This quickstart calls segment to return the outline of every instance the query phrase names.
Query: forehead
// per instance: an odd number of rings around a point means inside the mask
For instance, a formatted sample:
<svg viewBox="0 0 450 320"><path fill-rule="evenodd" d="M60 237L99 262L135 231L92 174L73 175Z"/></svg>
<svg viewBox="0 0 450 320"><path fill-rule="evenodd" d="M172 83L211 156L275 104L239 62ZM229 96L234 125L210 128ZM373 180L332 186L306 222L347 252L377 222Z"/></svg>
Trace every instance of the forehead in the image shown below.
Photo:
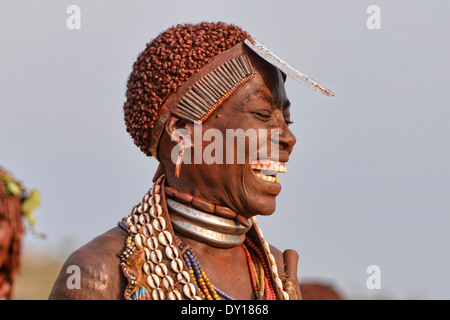
<svg viewBox="0 0 450 320"><path fill-rule="evenodd" d="M261 102L269 103L271 105L280 109L288 109L290 105L285 89L285 78L282 72L277 68L271 65L258 57L251 57L253 66L256 72L256 76L245 84L235 92L236 94L230 97L233 102L241 106L253 103L257 104Z"/></svg>

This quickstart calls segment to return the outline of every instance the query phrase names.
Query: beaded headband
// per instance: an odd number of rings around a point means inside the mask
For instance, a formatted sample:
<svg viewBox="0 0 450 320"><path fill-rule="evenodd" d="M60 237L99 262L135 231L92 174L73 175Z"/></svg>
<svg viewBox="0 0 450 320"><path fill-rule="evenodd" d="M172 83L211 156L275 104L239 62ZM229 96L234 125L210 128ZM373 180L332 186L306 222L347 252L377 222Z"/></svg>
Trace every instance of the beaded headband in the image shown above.
<svg viewBox="0 0 450 320"><path fill-rule="evenodd" d="M249 58L247 54L243 54L224 63L198 80L188 92L186 92L177 106L177 112L174 113L181 118L195 122L201 122L206 120L213 111L237 89L240 85L253 78L255 74Z"/></svg>

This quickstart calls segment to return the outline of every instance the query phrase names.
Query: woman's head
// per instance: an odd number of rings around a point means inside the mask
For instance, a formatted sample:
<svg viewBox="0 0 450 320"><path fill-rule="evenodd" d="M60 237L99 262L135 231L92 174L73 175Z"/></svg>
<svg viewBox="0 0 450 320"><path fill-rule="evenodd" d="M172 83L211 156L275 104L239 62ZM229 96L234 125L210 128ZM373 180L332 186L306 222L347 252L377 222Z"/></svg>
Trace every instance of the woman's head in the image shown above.
<svg viewBox="0 0 450 320"><path fill-rule="evenodd" d="M285 165L295 143L295 138L287 126L290 122L289 104L284 87L286 75L256 54L242 43L250 36L238 27L222 23L202 23L198 25L179 25L164 32L151 42L138 58L128 81L127 101L124 106L127 130L132 136L136 145L146 154L157 156L167 176L168 184L177 189L228 207L248 217L258 214L272 214L275 209L275 198L282 189L276 173L285 171ZM175 173L176 160L181 144L186 152L179 178ZM201 127L189 114L200 119ZM205 111L204 101L210 102ZM195 106L199 101L203 101L200 106ZM191 90L196 87L197 94Z"/></svg>
<svg viewBox="0 0 450 320"><path fill-rule="evenodd" d="M216 23L203 22L199 24L180 24L164 31L153 40L147 44L146 49L141 52L133 66L127 85L126 101L124 105L124 115L127 130L133 138L134 142L146 155L151 156L150 147L152 130L161 108L169 96L175 92L203 67L219 54L233 47L249 37L248 33L237 26L220 22Z"/></svg>

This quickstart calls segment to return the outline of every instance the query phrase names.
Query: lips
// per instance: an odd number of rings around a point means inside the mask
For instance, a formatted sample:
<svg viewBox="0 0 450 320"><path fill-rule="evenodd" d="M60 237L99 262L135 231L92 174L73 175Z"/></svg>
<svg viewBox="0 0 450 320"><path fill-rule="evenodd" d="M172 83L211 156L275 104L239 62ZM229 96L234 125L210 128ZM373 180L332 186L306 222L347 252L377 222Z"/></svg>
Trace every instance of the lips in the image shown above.
<svg viewBox="0 0 450 320"><path fill-rule="evenodd" d="M275 183L279 183L280 179L276 177L277 173L286 173L286 165L282 162L276 161L268 159L259 159L251 162L250 166L257 177L268 182Z"/></svg>

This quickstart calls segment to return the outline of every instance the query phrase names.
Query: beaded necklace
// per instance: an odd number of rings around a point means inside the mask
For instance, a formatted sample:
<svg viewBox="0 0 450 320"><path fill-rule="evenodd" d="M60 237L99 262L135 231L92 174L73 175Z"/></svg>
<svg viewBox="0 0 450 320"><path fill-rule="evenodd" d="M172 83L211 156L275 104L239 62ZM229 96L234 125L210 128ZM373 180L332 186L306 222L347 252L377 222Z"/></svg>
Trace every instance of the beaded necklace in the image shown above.
<svg viewBox="0 0 450 320"><path fill-rule="evenodd" d="M257 300L276 300L276 296L274 288L271 279L270 274L270 270L266 262L262 253L258 247L251 241L249 237L246 237L244 245L242 245L246 253L248 262L251 280L254 292Z"/></svg>
<svg viewBox="0 0 450 320"><path fill-rule="evenodd" d="M245 243L241 245L245 251L253 290L257 300L276 300L276 297L273 285L270 280L270 272L258 247L246 236ZM228 300L235 300L235 299L213 285L211 283L201 266L195 255L181 240L177 239L179 249L183 252L183 257L189 270L191 276L195 283L203 294L202 298L208 300L220 300L220 296ZM258 268L254 267L258 264Z"/></svg>
<svg viewBox="0 0 450 320"><path fill-rule="evenodd" d="M195 283L203 294L201 298L208 300L220 300L219 294L223 297L228 300L236 300L230 296L219 289L212 285L201 266L193 252L188 248L185 245L181 240L177 238L178 246L180 251L184 252L183 257L185 261L188 268L188 271Z"/></svg>
<svg viewBox="0 0 450 320"><path fill-rule="evenodd" d="M208 218L212 220L214 214L219 217L215 219L236 219L234 224L241 226L245 225L245 231L241 232L242 240L235 241L234 245L241 244L246 254L252 286L257 300L261 300L266 299L270 300L277 299L271 281L270 271L260 249L251 241L249 237L244 236L244 232L248 231L251 225L244 217L239 215L227 208L216 205L204 199L192 196L181 192L171 187L166 187L166 194L169 198L168 205L177 215L182 212L176 208L175 204L182 207L188 213L189 209L176 202L169 199L171 198L197 208L201 211L186 217L197 219L201 214L208 215L205 211L211 213ZM218 298L219 289L211 285L194 254L190 250L186 250L184 259L190 270L190 272L206 299ZM187 229L178 227L178 231L184 233L193 238L205 243L209 243L215 246L218 243L213 243L211 237L217 234L211 230L207 229L206 236L200 237L199 227L197 227L197 234L193 232L186 233ZM180 250L182 250L183 244L178 239ZM177 226L177 222L172 219L173 226ZM211 222L206 224L209 228L213 227ZM218 246L226 246L222 240L223 244ZM225 293L225 297L231 297ZM226 215L220 214L225 211Z"/></svg>
<svg viewBox="0 0 450 320"><path fill-rule="evenodd" d="M278 275L277 264L268 244L264 239L262 232L258 227L255 217L248 220L232 211L228 208L213 204L206 200L197 198L169 187L164 187L164 175L162 175L142 199L118 225L129 233L124 251L120 257L120 266L128 281L124 294L125 298L129 300L144 298L155 300L163 300L202 299L202 295L207 299L233 298L212 285L191 250L183 257L188 248L179 249L166 204L167 197L191 206L204 213L213 214L223 218L235 220L232 233L241 233L241 229L250 227L241 244L246 255L252 287L257 299L290 299L289 294L284 290L283 283ZM208 228L218 228L221 232L230 230L227 222L214 219L213 224L209 223L211 217L202 214L195 217L197 222ZM192 217L191 213L195 216L194 212L190 212L188 219ZM188 269L186 258L190 264Z"/></svg>
<svg viewBox="0 0 450 320"><path fill-rule="evenodd" d="M245 242L242 246L246 254L252 286L255 295L258 300L276 300L276 297L272 282L270 280L270 271L259 248L246 236ZM182 253L184 261L185 261L191 276L195 283L203 294L202 298L208 300L220 300L220 295L227 300L235 300L234 298L213 285L211 283L201 266L195 255L181 240L177 238L178 247ZM129 229L123 221L119 221L117 225L128 233Z"/></svg>

